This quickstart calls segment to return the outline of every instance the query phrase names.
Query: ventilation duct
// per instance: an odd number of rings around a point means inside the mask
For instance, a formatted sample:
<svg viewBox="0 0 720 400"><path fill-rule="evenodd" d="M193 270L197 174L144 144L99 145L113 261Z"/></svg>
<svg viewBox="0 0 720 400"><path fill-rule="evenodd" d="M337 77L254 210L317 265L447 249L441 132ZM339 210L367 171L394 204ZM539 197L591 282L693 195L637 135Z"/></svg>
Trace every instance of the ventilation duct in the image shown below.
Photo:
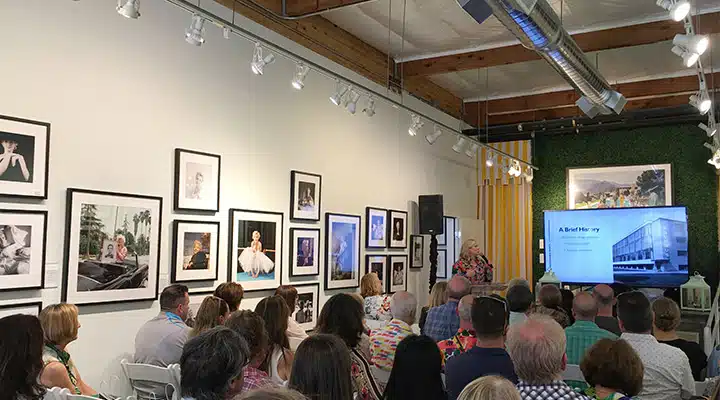
<svg viewBox="0 0 720 400"><path fill-rule="evenodd" d="M592 118L599 114L621 113L627 101L624 96L613 89L590 62L561 24L557 15L546 0L456 0L464 10L481 24L487 17L488 5L496 18L519 39L523 46L537 52L583 96L575 103L586 115Z"/></svg>

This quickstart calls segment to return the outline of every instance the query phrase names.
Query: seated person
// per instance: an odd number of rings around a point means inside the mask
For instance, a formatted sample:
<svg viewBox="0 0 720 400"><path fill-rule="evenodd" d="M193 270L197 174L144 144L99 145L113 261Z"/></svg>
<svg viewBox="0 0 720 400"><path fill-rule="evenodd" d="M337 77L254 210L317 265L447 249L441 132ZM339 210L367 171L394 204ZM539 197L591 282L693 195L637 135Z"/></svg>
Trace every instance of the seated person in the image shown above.
<svg viewBox="0 0 720 400"><path fill-rule="evenodd" d="M42 357L44 345L44 340L42 327L37 317L23 314L15 314L0 319L0 387L2 391L1 397L8 400L42 400L46 391L40 381L40 375L43 365Z"/></svg>
<svg viewBox="0 0 720 400"><path fill-rule="evenodd" d="M381 282L376 273L372 272L364 275L361 281L361 291L360 295L362 296L365 315L366 319L387 321L392 318L389 307L389 301L388 296L383 295L383 290Z"/></svg>
<svg viewBox="0 0 720 400"><path fill-rule="evenodd" d="M620 336L622 332L620 330L617 318L614 317L613 313L613 309L616 303L616 299L614 294L614 290L609 286L604 284L594 286L592 293L598 304L598 314L594 322L601 328L613 333L617 336Z"/></svg>
<svg viewBox="0 0 720 400"><path fill-rule="evenodd" d="M458 313L460 320L460 327L457 333L451 338L437 343L443 357L443 361L446 362L452 357L466 352L474 347L476 343L476 333L473 327L472 316L472 309L475 296L471 295L467 295L462 298L458 306Z"/></svg>
<svg viewBox="0 0 720 400"><path fill-rule="evenodd" d="M414 295L406 291L398 291L392 297L390 303L390 309L393 319L385 326L372 332L370 338L372 359L372 363L379 368L389 371L392 369L397 345L406 337L413 334L411 326L415 321L415 317L417 306L417 302Z"/></svg>
<svg viewBox="0 0 720 400"><path fill-rule="evenodd" d="M638 395L642 388L644 369L643 364L638 355L628 343L621 340L607 339L601 339L588 349L580 365L585 380L590 386L585 392L593 399L602 400L606 399L619 400L627 400Z"/></svg>
<svg viewBox="0 0 720 400"><path fill-rule="evenodd" d="M681 350L685 353L689 360L693 375L695 381L703 381L702 372L708 364L707 357L702 346L698 343L681 339L677 334L676 330L680 323L680 309L675 301L666 297L662 297L653 302L652 307L654 315L653 324L653 334L659 343L663 343L677 348Z"/></svg>
<svg viewBox="0 0 720 400"><path fill-rule="evenodd" d="M264 320L254 312L249 310L243 310L232 313L228 320L226 321L225 326L233 330L242 336L248 344L250 357L249 364L243 369L243 385L242 389L243 393L258 388L273 386L268 374L259 369L265 359L269 340L265 327Z"/></svg>
<svg viewBox="0 0 720 400"><path fill-rule="evenodd" d="M457 312L458 305L461 298L471 293L471 283L467 278L457 275L448 282L448 302L440 306L431 308L428 312L425 324L421 333L430 337L437 342L451 338L458 330L460 326L460 321Z"/></svg>
<svg viewBox="0 0 720 400"><path fill-rule="evenodd" d="M222 299L228 304L229 309L231 313L238 310L241 302L244 296L244 291L242 285L238 283L234 282L224 282L217 286L213 294L213 295Z"/></svg>
<svg viewBox="0 0 720 400"><path fill-rule="evenodd" d="M600 328L596 325L594 321L597 314L597 304L591 294L587 292L581 292L573 299L572 311L576 322L571 326L565 329L566 340L567 344L567 358L569 364L579 365L581 360L587 349L599 340L605 338L615 339L618 337L610 332Z"/></svg>
<svg viewBox="0 0 720 400"><path fill-rule="evenodd" d="M531 313L541 314L549 316L559 323L563 329L570 326L570 319L569 317L562 307L562 294L559 288L552 284L544 284L539 291L539 305L536 305L531 311Z"/></svg>
<svg viewBox="0 0 720 400"><path fill-rule="evenodd" d="M447 281L439 281L434 284L430 293L428 304L426 306L422 307L419 322L419 327L422 332L427 318L427 315L430 309L447 303L448 299L448 295L447 291L448 283Z"/></svg>
<svg viewBox="0 0 720 400"><path fill-rule="evenodd" d="M531 308L534 301L533 295L528 286L520 283L517 283L507 290L507 300L510 313L509 321L509 325L526 320L527 319L527 315Z"/></svg>

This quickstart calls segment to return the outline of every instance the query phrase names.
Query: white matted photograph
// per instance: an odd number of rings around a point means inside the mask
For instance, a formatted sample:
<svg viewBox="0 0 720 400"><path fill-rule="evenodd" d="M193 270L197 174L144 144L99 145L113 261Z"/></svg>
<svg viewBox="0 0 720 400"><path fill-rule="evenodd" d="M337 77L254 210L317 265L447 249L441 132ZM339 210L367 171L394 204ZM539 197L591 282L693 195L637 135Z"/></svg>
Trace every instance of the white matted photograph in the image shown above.
<svg viewBox="0 0 720 400"><path fill-rule="evenodd" d="M267 290L277 288L281 283L283 219L284 213L252 210L229 209L229 234L228 281L241 283L245 291Z"/></svg>
<svg viewBox="0 0 720 400"><path fill-rule="evenodd" d="M366 248L385 248L388 246L387 231L388 233L387 225L388 211L385 209L370 207L366 207L366 217L365 244Z"/></svg>
<svg viewBox="0 0 720 400"><path fill-rule="evenodd" d="M290 216L290 220L307 221L319 221L321 213L321 195L322 177L316 174L298 171L291 171L291 193Z"/></svg>
<svg viewBox="0 0 720 400"><path fill-rule="evenodd" d="M407 228L408 222L408 213L405 211L389 210L388 215L388 224L389 247L395 249L405 249L408 245Z"/></svg>
<svg viewBox="0 0 720 400"><path fill-rule="evenodd" d="M190 211L206 211L215 212L219 211L220 191L220 175L221 159L220 155L206 153L184 149L175 149L175 158L174 209Z"/></svg>
<svg viewBox="0 0 720 400"><path fill-rule="evenodd" d="M387 286L388 266L388 256L384 255L371 255L367 254L366 257L366 262L365 273L376 273L380 281L383 293L387 290Z"/></svg>
<svg viewBox="0 0 720 400"><path fill-rule="evenodd" d="M47 211L0 210L0 291L35 289L41 289L44 284Z"/></svg>
<svg viewBox="0 0 720 400"><path fill-rule="evenodd" d="M325 253L325 290L360 287L360 241L361 217L357 215L326 213L325 240L326 248Z"/></svg>
<svg viewBox="0 0 720 400"><path fill-rule="evenodd" d="M18 303L14 304L0 305L0 318L4 318L9 316L21 314L27 315L38 316L42 308L42 302L33 302L29 303Z"/></svg>
<svg viewBox="0 0 720 400"><path fill-rule="evenodd" d="M15 197L25 197L43 199L47 198L50 123L0 115L0 195Z"/></svg>
<svg viewBox="0 0 720 400"><path fill-rule="evenodd" d="M290 277L309 276L315 276L319 275L320 237L320 229L291 228L290 231L291 248L290 253Z"/></svg>
<svg viewBox="0 0 720 400"><path fill-rule="evenodd" d="M408 255L389 255L389 262L390 276L388 277L389 281L389 292L392 293L402 290L407 290L408 268Z"/></svg>
<svg viewBox="0 0 720 400"><path fill-rule="evenodd" d="M448 264L447 259L447 249L438 249L437 266L436 278L440 279L448 279L447 268Z"/></svg>
<svg viewBox="0 0 720 400"><path fill-rule="evenodd" d="M420 235L410 235L411 242L411 246L410 250L411 262L410 267L422 269L425 259L425 245L424 236Z"/></svg>
<svg viewBox="0 0 720 400"><path fill-rule="evenodd" d="M219 229L219 222L213 221L187 221L175 220L173 224L173 235L171 273L171 282L214 281L218 279Z"/></svg>
<svg viewBox="0 0 720 400"><path fill-rule="evenodd" d="M318 314L319 284L312 284L310 285L294 285L298 293L298 300L294 311L291 316L306 332L312 330L316 327Z"/></svg>

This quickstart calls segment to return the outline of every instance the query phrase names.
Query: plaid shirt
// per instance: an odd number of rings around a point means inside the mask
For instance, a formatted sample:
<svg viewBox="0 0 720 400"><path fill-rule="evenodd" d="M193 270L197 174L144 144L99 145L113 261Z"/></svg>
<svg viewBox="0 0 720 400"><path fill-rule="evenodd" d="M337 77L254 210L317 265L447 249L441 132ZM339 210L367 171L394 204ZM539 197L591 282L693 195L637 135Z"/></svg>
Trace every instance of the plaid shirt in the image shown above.
<svg viewBox="0 0 720 400"><path fill-rule="evenodd" d="M413 334L411 326L405 322L397 319L392 319L386 326L372 332L370 339L372 357L371 361L375 366L388 371L392 369L397 345L406 337Z"/></svg>
<svg viewBox="0 0 720 400"><path fill-rule="evenodd" d="M522 400L546 400L550 399L557 400L588 400L589 398L572 390L572 389L562 381L555 381L551 383L543 385L533 385L520 381L517 386L520 396Z"/></svg>
<svg viewBox="0 0 720 400"><path fill-rule="evenodd" d="M438 346L441 352L444 364L445 362L454 356L464 353L475 346L477 339L475 336L475 331L471 329L467 330L461 328L452 338L438 342Z"/></svg>
<svg viewBox="0 0 720 400"><path fill-rule="evenodd" d="M567 344L567 359L568 364L572 364L579 365L585 353L585 351L598 341L604 338L617 339L617 336L610 332L600 328L593 321L584 321L578 320L571 326L565 329Z"/></svg>
<svg viewBox="0 0 720 400"><path fill-rule="evenodd" d="M455 332L459 330L460 324L459 317L457 313L457 309L459 301L455 300L451 300L443 305L431 308L428 313L422 333L428 336L437 342L451 338Z"/></svg>
<svg viewBox="0 0 720 400"><path fill-rule="evenodd" d="M273 385L267 373L256 368L251 366L246 366L243 371L243 379L244 377L241 393L244 393L251 390L259 388L271 386Z"/></svg>

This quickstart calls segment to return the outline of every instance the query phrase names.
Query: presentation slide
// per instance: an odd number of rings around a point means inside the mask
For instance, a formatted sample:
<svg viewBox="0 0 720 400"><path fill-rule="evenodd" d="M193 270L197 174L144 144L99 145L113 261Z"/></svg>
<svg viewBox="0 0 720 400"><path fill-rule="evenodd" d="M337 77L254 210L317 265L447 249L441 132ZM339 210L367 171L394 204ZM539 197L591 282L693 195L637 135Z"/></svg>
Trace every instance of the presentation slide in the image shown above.
<svg viewBox="0 0 720 400"><path fill-rule="evenodd" d="M645 208L630 208L556 211L545 211L545 257L546 269L551 268L563 283L609 283L620 281L630 285L663 287L676 286L686 282L688 275L687 221L685 207L651 207Z"/></svg>

